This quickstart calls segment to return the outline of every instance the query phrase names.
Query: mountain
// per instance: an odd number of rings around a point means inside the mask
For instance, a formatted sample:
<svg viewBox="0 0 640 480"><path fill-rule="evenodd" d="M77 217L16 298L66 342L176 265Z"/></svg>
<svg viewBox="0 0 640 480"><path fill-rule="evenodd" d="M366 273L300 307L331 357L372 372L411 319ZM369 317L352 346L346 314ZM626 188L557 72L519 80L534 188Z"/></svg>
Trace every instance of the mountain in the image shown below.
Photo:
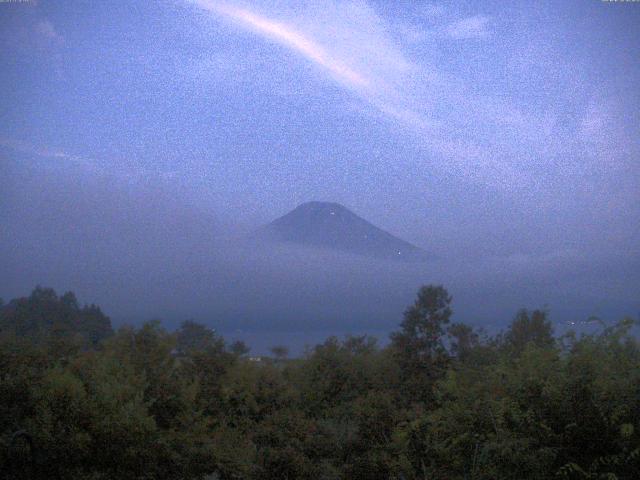
<svg viewBox="0 0 640 480"><path fill-rule="evenodd" d="M429 258L423 250L375 226L338 203L311 201L300 205L295 209L258 230L256 237L278 242L286 242L301 245L343 251L369 257L407 261L423 261Z"/></svg>

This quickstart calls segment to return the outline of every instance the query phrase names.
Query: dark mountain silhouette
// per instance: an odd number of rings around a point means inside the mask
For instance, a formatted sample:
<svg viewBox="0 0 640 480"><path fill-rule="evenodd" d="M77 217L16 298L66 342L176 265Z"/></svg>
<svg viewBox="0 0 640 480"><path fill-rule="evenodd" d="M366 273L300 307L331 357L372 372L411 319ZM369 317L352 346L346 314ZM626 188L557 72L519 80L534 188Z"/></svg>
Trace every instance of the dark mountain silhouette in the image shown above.
<svg viewBox="0 0 640 480"><path fill-rule="evenodd" d="M355 214L345 207L337 203L312 201L300 205L290 212L258 230L256 237L275 241L342 251L370 257L408 261L424 261L429 257L423 250L377 227Z"/></svg>

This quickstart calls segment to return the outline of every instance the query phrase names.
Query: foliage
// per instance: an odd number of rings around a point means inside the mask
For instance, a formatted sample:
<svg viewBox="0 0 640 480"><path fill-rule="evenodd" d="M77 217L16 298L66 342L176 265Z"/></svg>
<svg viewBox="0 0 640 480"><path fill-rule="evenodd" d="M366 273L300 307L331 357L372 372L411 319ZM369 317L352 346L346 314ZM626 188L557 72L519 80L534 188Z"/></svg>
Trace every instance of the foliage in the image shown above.
<svg viewBox="0 0 640 480"><path fill-rule="evenodd" d="M59 297L53 289L36 287L28 298L15 299L4 306L0 301L0 338L15 336L28 338L32 342L44 342L63 337L74 340L80 344L94 347L113 333L109 318L104 315L98 306L92 305L80 307L74 294L70 291Z"/></svg>
<svg viewBox="0 0 640 480"><path fill-rule="evenodd" d="M448 364L449 356L444 343L446 325L449 323L452 312L450 305L452 299L444 287L440 286L425 286L419 290L415 303L405 311L400 331L391 334L392 350L398 362L403 380L403 386L407 389L406 396L411 401L432 401L432 390L436 381L442 378Z"/></svg>
<svg viewBox="0 0 640 480"><path fill-rule="evenodd" d="M640 473L640 344L632 332L635 323L628 319L593 335L553 337L547 311L519 311L507 331L491 338L462 323L450 324L451 298L442 286L423 287L388 346L381 348L373 337L329 338L300 358L286 358L287 348L273 348L275 359L256 362L246 357L246 344L229 344L212 330L190 320L174 333L165 331L158 321L112 331L110 323L97 307L79 307L72 293L58 297L52 290L37 288L29 298L13 300L0 308L0 478L61 479L471 479L633 479Z"/></svg>

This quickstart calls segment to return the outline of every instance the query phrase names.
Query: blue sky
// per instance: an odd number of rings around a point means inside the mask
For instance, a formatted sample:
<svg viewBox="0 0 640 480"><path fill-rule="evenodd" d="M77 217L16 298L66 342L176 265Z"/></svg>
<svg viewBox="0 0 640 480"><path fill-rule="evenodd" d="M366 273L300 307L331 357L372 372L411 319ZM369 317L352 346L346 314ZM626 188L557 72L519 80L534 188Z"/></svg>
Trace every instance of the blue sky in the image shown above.
<svg viewBox="0 0 640 480"><path fill-rule="evenodd" d="M341 202L374 223L441 256L455 258L492 258L518 268L554 268L566 261L576 266L587 259L607 265L638 265L640 210L640 27L640 4L583 0L571 2L269 1L178 0L151 2L40 2L0 3L0 145L4 174L12 185L0 193L0 211L8 218L2 252L16 266L28 254L18 248L28 231L46 243L48 233L37 230L29 198L40 198L44 210L61 201L72 209L97 198L104 218L112 194L127 199L140 214L164 201L183 213L210 215L222 224L253 228L311 199ZM72 239L82 220L60 213L59 225ZM640 292L629 287L620 296L629 307Z"/></svg>

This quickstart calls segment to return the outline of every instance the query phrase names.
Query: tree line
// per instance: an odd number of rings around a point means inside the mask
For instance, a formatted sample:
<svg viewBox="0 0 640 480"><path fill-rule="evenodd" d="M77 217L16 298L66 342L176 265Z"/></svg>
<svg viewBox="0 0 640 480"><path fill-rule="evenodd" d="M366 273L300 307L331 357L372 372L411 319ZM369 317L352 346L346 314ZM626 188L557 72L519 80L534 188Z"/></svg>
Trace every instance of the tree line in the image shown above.
<svg viewBox="0 0 640 480"><path fill-rule="evenodd" d="M109 318L96 306L80 306L72 292L59 296L51 289L37 288L27 297L0 304L0 478L59 479L373 479L640 479L640 343L632 331L637 322L628 318L591 334L555 336L546 311L519 311L505 332L489 335L462 323L452 323L452 299L443 286L422 287L384 348L371 336L330 337L298 358L288 359L281 347L273 357L254 362L243 342L229 343L214 331L193 321L184 322L176 332L166 331L158 321L113 331Z"/></svg>

